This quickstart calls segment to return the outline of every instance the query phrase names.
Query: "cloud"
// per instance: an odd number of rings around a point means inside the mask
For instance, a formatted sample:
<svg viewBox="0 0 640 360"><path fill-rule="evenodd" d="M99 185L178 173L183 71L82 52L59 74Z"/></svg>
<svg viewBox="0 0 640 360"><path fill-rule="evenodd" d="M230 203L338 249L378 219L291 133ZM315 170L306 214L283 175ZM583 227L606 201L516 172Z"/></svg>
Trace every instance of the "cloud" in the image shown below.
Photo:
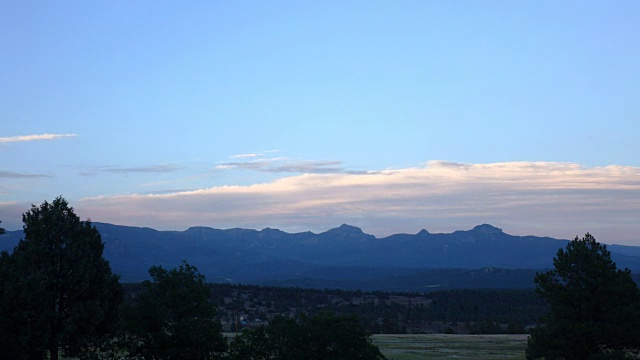
<svg viewBox="0 0 640 360"><path fill-rule="evenodd" d="M161 165L156 165L133 167L103 167L102 170L110 172L121 173L164 173L176 171L181 169L181 167L177 165L171 164L159 164Z"/></svg>
<svg viewBox="0 0 640 360"><path fill-rule="evenodd" d="M216 169L237 169L252 170L273 173L292 173L315 174L345 173L348 174L365 174L369 172L363 171L349 170L339 165L344 164L340 161L319 161L297 160L292 160L285 158L271 158L269 159L256 159L251 161L241 162L227 162L216 166Z"/></svg>
<svg viewBox="0 0 640 360"><path fill-rule="evenodd" d="M265 160L260 161L246 162L229 162L218 165L215 169L233 169L235 168L253 170L259 170L267 167L271 164Z"/></svg>
<svg viewBox="0 0 640 360"><path fill-rule="evenodd" d="M589 232L605 243L640 243L640 168L623 166L587 167L572 163L518 162L483 164L468 164L432 161L423 166L358 174L342 173L309 173L281 178L272 182L243 186L223 186L168 194L108 196L82 199L77 207L83 214L97 221L170 229L201 225L225 228L238 226L252 228L275 227L290 231L322 231L343 223L359 226L365 231L380 236L401 232L415 233L424 228L434 232L444 232L467 228L483 223L491 223L513 234L530 234L569 238ZM314 164L321 168L340 164L323 162Z"/></svg>
<svg viewBox="0 0 640 360"><path fill-rule="evenodd" d="M284 164L277 166L271 166L264 169L263 171L278 173L295 173L318 174L339 173L362 174L367 173L364 171L358 171L346 170L345 168L337 165L342 165L342 162L338 161L304 161L302 162L293 162Z"/></svg>
<svg viewBox="0 0 640 360"><path fill-rule="evenodd" d="M251 153L247 154L240 154L231 156L231 158L251 158L260 156L260 154L254 153Z"/></svg>
<svg viewBox="0 0 640 360"><path fill-rule="evenodd" d="M45 140L55 140L64 138L77 137L77 134L36 134L32 135L28 135L8 137L0 137L0 143L26 142L32 141Z"/></svg>
<svg viewBox="0 0 640 360"><path fill-rule="evenodd" d="M0 171L0 178L11 179L21 179L36 178L51 177L50 175L40 174L27 173L23 173L8 171Z"/></svg>
<svg viewBox="0 0 640 360"><path fill-rule="evenodd" d="M194 191L196 189L164 189L160 190L152 190L144 192L144 194L150 195L165 194L170 194L177 193Z"/></svg>
<svg viewBox="0 0 640 360"><path fill-rule="evenodd" d="M183 167L178 165L172 164L161 164L157 165L140 166L126 167L100 166L89 167L84 170L77 173L82 176L94 176L101 172L106 172L123 174L138 173L167 173L177 171L182 169Z"/></svg>
<svg viewBox="0 0 640 360"><path fill-rule="evenodd" d="M265 154L278 152L281 150L266 150L259 152L255 153L251 153L239 154L230 156L230 158L234 159L243 158L255 158L264 156Z"/></svg>

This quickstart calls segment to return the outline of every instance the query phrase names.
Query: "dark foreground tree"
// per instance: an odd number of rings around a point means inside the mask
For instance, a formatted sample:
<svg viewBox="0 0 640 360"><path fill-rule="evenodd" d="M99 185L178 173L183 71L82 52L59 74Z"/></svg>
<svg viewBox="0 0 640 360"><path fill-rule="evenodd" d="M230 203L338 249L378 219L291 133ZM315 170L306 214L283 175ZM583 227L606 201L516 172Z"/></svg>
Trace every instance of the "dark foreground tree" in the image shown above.
<svg viewBox="0 0 640 360"><path fill-rule="evenodd" d="M231 346L230 355L230 360L295 360L299 359L316 360L348 360L352 359L375 360L381 360L385 359L376 346L372 344L369 336L355 317L343 316L336 316L325 313L310 318L304 317L299 321L289 318L279 317L270 322L269 326L264 326L251 330L246 330L234 339Z"/></svg>
<svg viewBox="0 0 640 360"><path fill-rule="evenodd" d="M106 340L113 331L118 319L118 308L122 300L123 292L116 276L112 274L109 264L102 256L104 247L99 232L87 221L81 221L64 199L58 196L52 203L45 202L38 207L32 206L31 210L23 214L24 236L11 255L4 251L0 257L0 359L43 359L47 357L53 360L57 359L60 352L65 356L85 356L96 352L96 348Z"/></svg>
<svg viewBox="0 0 640 360"><path fill-rule="evenodd" d="M125 312L128 336L127 342L130 355L145 359L198 360L219 359L226 350L226 339L222 336L220 323L215 317L217 312L215 306L209 302L210 290L206 285L204 276L198 272L196 267L184 263L177 268L167 270L159 266L152 266L149 271L152 281L144 281L142 292L138 294Z"/></svg>
<svg viewBox="0 0 640 360"><path fill-rule="evenodd" d="M626 353L633 352L640 348L640 295L628 269L618 270L605 245L598 243L593 236L587 233L583 239L576 238L568 244L566 250L560 249L554 259L554 270L537 274L535 278L536 290L549 304L550 309L544 320L544 325L534 328L528 342L526 353L527 359L565 360L610 359L623 359Z"/></svg>

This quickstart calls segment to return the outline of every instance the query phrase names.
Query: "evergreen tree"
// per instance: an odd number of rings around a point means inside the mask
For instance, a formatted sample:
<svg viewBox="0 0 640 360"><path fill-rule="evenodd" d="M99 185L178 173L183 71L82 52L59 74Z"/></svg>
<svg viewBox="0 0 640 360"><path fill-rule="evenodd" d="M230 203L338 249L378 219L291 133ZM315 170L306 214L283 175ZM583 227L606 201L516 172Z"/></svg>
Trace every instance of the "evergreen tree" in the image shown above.
<svg viewBox="0 0 640 360"><path fill-rule="evenodd" d="M544 320L545 324L534 329L529 339L526 354L528 359L554 359L575 360L614 358L623 358L625 352L640 349L640 293L628 269L618 270L605 245L598 243L592 235L586 234L583 239L576 238L568 244L566 250L560 249L554 259L554 269L544 273L537 274L535 278L536 290L549 304L550 309Z"/></svg>
<svg viewBox="0 0 640 360"><path fill-rule="evenodd" d="M185 262L177 268L167 270L159 266L153 266L148 270L153 281L144 281L142 290L125 313L129 337L128 348L130 355L145 359L198 360L219 359L226 350L226 339L222 336L220 322L216 319L217 311L215 305L209 302L211 289L205 284L205 277L198 272L197 268Z"/></svg>
<svg viewBox="0 0 640 360"><path fill-rule="evenodd" d="M322 313L310 318L304 317L299 321L290 318L278 317L272 320L268 326L262 326L252 330L246 330L234 339L231 347L230 360L295 360L299 359L316 360L349 360L353 359L374 360L382 360L386 359L376 346L372 344L369 336L355 317L345 316L337 316L327 313Z"/></svg>
<svg viewBox="0 0 640 360"><path fill-rule="evenodd" d="M117 276L113 275L108 262L102 257L104 247L99 232L87 221L81 221L64 199L58 196L52 203L45 202L23 214L24 236L11 255L4 251L0 256L0 313L2 320L0 327L0 358L24 359L42 359L46 357L57 360L60 352L65 356L78 356L91 353L114 331L118 318L118 308L121 302L123 293Z"/></svg>

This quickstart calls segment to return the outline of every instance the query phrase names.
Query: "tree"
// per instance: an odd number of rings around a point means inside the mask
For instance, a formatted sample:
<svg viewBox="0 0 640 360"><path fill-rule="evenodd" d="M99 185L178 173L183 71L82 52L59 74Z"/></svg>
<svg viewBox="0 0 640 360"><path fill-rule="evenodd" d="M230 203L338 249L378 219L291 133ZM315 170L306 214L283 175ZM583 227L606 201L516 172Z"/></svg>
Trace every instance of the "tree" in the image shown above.
<svg viewBox="0 0 640 360"><path fill-rule="evenodd" d="M118 276L112 274L108 262L102 257L104 246L99 233L88 221L81 221L63 197L58 197L51 203L45 202L23 214L24 237L10 254L3 252L0 256L0 314L3 320L0 326L0 357L18 359L44 359L48 353L50 359L57 360L60 352L65 356L78 356L90 353L114 331L118 318L118 311L123 295Z"/></svg>
<svg viewBox="0 0 640 360"><path fill-rule="evenodd" d="M137 295L125 313L128 335L128 350L131 355L147 359L191 359L196 360L219 359L226 350L226 341L221 332L221 325L215 318L217 311L215 305L209 302L210 290L205 283L205 277L199 273L196 267L184 262L177 268L167 270L159 266L153 266L148 270L153 281L144 281L142 292Z"/></svg>
<svg viewBox="0 0 640 360"><path fill-rule="evenodd" d="M382 360L386 359L376 346L372 344L369 336L355 317L347 316L338 316L328 313L323 313L310 318L304 317L299 321L290 318L278 317L272 320L268 326L262 326L252 330L246 330L234 339L231 346L230 359L235 360L294 360L298 359L319 360L346 360L353 359Z"/></svg>
<svg viewBox="0 0 640 360"><path fill-rule="evenodd" d="M576 238L568 244L566 250L560 249L553 261L554 269L543 273L538 273L535 278L536 292L549 303L549 313L543 318L544 324L533 329L526 350L527 359L558 359L571 360L624 358L625 352L634 351L640 348L640 294L629 270L619 270L611 259L610 252L591 235L587 233L583 239Z"/></svg>

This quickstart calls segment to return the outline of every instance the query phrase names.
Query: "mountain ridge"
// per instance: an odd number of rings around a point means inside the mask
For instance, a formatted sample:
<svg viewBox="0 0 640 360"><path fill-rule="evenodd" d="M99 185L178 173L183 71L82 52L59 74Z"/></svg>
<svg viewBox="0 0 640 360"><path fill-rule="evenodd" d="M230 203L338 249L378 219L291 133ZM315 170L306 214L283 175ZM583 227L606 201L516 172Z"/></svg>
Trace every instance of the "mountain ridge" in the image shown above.
<svg viewBox="0 0 640 360"><path fill-rule="evenodd" d="M302 279L327 282L339 281L344 285L366 280L368 289L382 280L388 284L394 276L405 276L417 280L416 273L437 269L479 269L490 268L520 270L532 270L550 268L557 250L566 246L568 240L547 237L510 235L494 225L482 224L468 230L460 230L449 233L431 233L424 229L415 234L396 234L379 238L363 232L360 228L346 224L320 233L306 232L288 233L278 229L266 228L260 230L236 228L222 229L200 226L191 227L183 231L161 231L146 227L136 227L94 222L105 244L104 256L111 264L113 271L121 276L124 281L139 281L147 278L147 269L154 264L173 268L184 260L198 267L209 281L221 281L253 283L294 283ZM621 268L640 270L640 247L608 245L613 258ZM0 237L0 250L12 250L22 236L22 231L10 231ZM515 275L496 272L496 286L503 287L499 282ZM456 272L457 279L471 272ZM375 280L365 274L375 274ZM524 278L521 271L517 278ZM482 284L490 284L484 278ZM434 281L432 275L425 276Z"/></svg>

